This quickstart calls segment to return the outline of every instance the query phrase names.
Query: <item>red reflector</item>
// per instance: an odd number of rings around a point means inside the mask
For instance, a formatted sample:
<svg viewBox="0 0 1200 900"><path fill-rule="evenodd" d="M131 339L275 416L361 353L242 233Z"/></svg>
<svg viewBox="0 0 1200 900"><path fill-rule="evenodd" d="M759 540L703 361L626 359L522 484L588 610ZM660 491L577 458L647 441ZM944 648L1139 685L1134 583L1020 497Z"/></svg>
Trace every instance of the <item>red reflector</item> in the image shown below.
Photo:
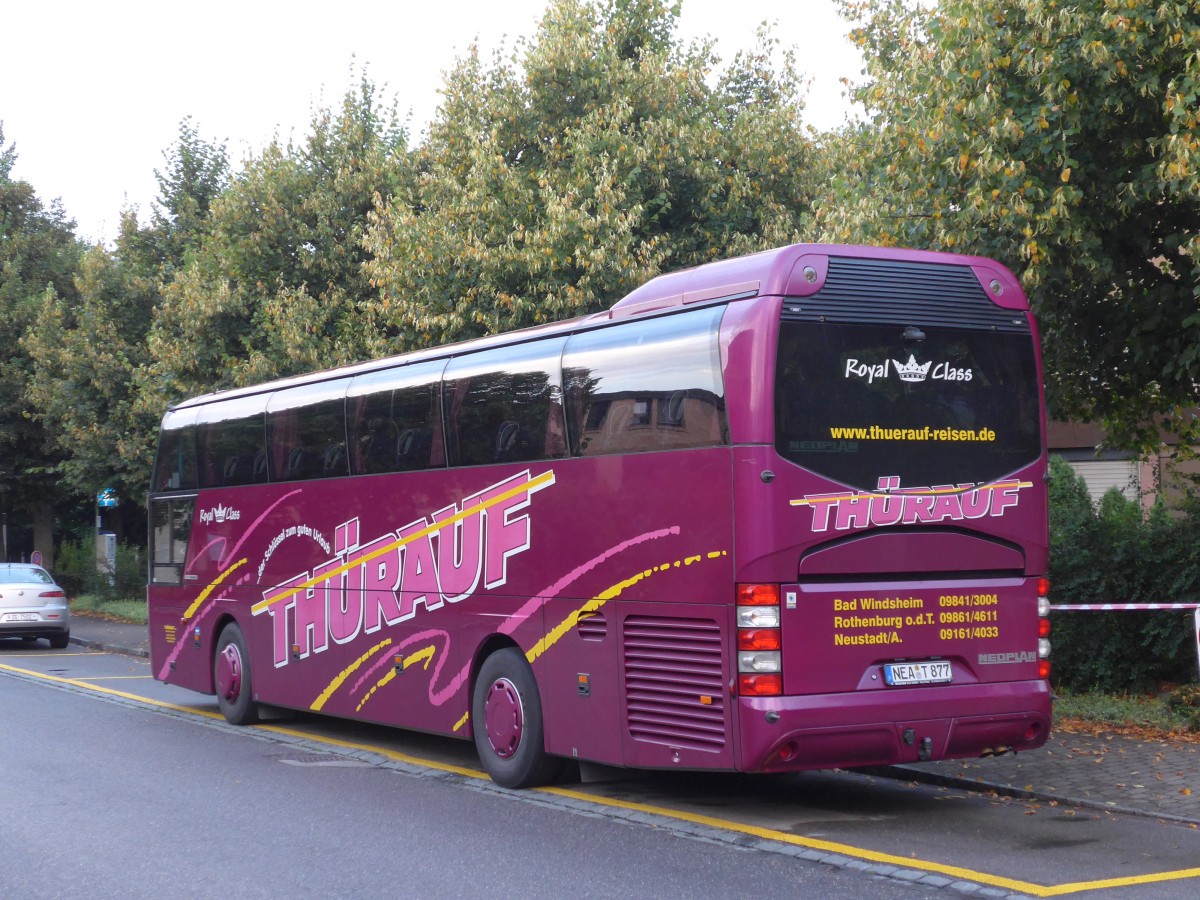
<svg viewBox="0 0 1200 900"><path fill-rule="evenodd" d="M1042 679L1049 679L1051 668L1050 660L1044 659L1039 661L1039 669L1038 676Z"/></svg>
<svg viewBox="0 0 1200 900"><path fill-rule="evenodd" d="M780 696L782 692L782 679L780 674L739 674L739 693L743 696Z"/></svg>
<svg viewBox="0 0 1200 900"><path fill-rule="evenodd" d="M1039 637L1043 638L1048 637L1051 631L1051 624L1049 619L1045 618L1039 619L1038 633Z"/></svg>
<svg viewBox="0 0 1200 900"><path fill-rule="evenodd" d="M769 628L771 629L739 629L737 633L737 645L739 650L781 650L780 629Z"/></svg>
<svg viewBox="0 0 1200 900"><path fill-rule="evenodd" d="M737 605L779 605L780 599L780 589L778 584L738 584L737 589Z"/></svg>
<svg viewBox="0 0 1200 900"><path fill-rule="evenodd" d="M1048 578L1039 578L1037 581L1037 591L1039 597L1048 597L1050 590L1050 583Z"/></svg>

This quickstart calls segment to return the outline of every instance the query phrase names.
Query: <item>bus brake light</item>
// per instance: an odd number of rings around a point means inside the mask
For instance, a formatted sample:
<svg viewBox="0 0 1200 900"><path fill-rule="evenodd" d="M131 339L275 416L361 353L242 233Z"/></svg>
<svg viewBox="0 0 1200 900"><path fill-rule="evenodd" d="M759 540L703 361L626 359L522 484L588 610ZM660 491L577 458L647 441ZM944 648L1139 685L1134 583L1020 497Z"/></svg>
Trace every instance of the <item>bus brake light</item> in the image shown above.
<svg viewBox="0 0 1200 900"><path fill-rule="evenodd" d="M778 674L740 674L738 680L740 696L778 696L782 694L782 676Z"/></svg>
<svg viewBox="0 0 1200 900"><path fill-rule="evenodd" d="M738 630L737 638L738 642L738 649L744 651L762 651L779 650L781 646L780 632L778 628L743 628Z"/></svg>
<svg viewBox="0 0 1200 900"><path fill-rule="evenodd" d="M736 631L738 689L741 696L778 696L782 694L782 657L780 589L779 584L737 584L736 589Z"/></svg>
<svg viewBox="0 0 1200 900"><path fill-rule="evenodd" d="M778 584L738 584L737 589L737 605L742 606L778 606L780 602L780 589Z"/></svg>

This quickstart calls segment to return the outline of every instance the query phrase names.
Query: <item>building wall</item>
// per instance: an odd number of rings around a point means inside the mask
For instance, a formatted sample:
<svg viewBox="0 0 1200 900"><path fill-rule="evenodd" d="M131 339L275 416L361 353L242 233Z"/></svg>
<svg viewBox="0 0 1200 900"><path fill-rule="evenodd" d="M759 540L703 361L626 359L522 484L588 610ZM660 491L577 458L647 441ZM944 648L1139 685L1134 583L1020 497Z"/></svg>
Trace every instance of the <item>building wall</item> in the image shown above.
<svg viewBox="0 0 1200 900"><path fill-rule="evenodd" d="M1067 458L1075 472L1085 480L1090 498L1094 504L1098 504L1103 495L1114 486L1128 499L1135 500L1139 497L1142 487L1142 467L1136 459L1102 459L1082 460Z"/></svg>

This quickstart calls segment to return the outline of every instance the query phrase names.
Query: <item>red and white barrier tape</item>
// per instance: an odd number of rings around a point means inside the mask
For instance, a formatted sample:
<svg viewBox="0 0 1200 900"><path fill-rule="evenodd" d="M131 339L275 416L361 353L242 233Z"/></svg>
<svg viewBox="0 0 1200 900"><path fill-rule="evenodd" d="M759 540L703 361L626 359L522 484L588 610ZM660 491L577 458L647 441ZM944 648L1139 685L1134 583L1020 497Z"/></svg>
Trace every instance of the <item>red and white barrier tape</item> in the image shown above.
<svg viewBox="0 0 1200 900"><path fill-rule="evenodd" d="M1190 610L1200 609L1200 603L1175 604L1159 603L1130 603L1126 604L1051 604L1051 611L1059 610L1074 611L1117 611Z"/></svg>

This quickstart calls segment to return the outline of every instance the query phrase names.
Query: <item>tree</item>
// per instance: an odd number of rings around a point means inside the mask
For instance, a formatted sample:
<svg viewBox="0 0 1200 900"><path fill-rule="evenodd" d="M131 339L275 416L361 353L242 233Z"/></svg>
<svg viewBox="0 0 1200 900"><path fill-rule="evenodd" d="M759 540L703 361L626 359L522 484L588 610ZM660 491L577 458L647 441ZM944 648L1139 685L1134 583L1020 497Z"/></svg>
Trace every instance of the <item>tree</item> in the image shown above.
<svg viewBox="0 0 1200 900"><path fill-rule="evenodd" d="M148 340L152 362L146 376L162 396L178 399L203 390L252 382L363 358L365 342L358 307L371 288L363 269L362 236L377 197L386 199L404 188L406 177L406 135L393 106L382 105L376 88L366 77L344 97L340 111L322 109L313 116L311 133L302 145L273 141L257 159L253 159L213 205L205 239L168 286Z"/></svg>
<svg viewBox="0 0 1200 900"><path fill-rule="evenodd" d="M74 222L68 218L57 199L47 209L27 182L12 179L11 172L17 157L13 144L5 148L3 130L0 126L0 345L7 349L0 361L0 501L11 522L26 518L33 525L35 547L49 563L53 560L52 534L54 503L62 494L54 471L61 457L55 450L52 436L32 414L28 394L34 361L21 345L21 337L34 321L44 293L74 296L72 276L83 248L74 236Z"/></svg>
<svg viewBox="0 0 1200 900"><path fill-rule="evenodd" d="M124 210L113 252L96 245L81 258L71 292L47 291L39 305L36 322L21 342L34 364L28 393L35 413L62 458L55 468L65 485L87 498L103 487L110 487L127 500L113 526L139 523L140 499L148 490L157 426L166 402L144 373L150 361L145 340L164 285L200 244L212 204L229 179L224 145L204 142L189 120L182 121L177 145L165 153L165 172L155 171L161 193L149 226L140 227L135 210Z"/></svg>
<svg viewBox="0 0 1200 900"><path fill-rule="evenodd" d="M757 51L740 56L718 76L712 41L683 47L673 40L678 7L659 0L559 0L550 6L533 41L519 44L508 63L499 54L485 67L474 48L447 77L444 101L416 158L420 174L413 199L401 194L381 207L366 242L375 259L367 265L378 291L366 310L377 353L451 341L599 310L666 267L683 267L787 242L804 231L812 189L806 171L811 149L800 124L799 82L789 53L778 70L772 63L774 43L765 32Z"/></svg>
<svg viewBox="0 0 1200 900"><path fill-rule="evenodd" d="M150 227L140 232L136 241L130 240L127 249L143 259L153 259L164 277L182 267L191 251L198 247L207 227L213 202L230 186L230 169L225 144L210 143L201 138L189 116L181 121L178 142L170 153L165 153L166 171L154 171L159 190L158 202L154 205Z"/></svg>
<svg viewBox="0 0 1200 900"><path fill-rule="evenodd" d="M1046 357L1049 400L1056 416L1103 420L1114 443L1142 447L1157 442L1156 417L1181 434L1200 438L1200 424L1192 415L1200 373L1200 22L1194 0L947 0L921 6L905 0L840 0L865 55L869 79L855 94L873 114L872 123L836 138L842 172L819 215L825 237L957 250L997 257L1018 272L1039 318Z"/></svg>

